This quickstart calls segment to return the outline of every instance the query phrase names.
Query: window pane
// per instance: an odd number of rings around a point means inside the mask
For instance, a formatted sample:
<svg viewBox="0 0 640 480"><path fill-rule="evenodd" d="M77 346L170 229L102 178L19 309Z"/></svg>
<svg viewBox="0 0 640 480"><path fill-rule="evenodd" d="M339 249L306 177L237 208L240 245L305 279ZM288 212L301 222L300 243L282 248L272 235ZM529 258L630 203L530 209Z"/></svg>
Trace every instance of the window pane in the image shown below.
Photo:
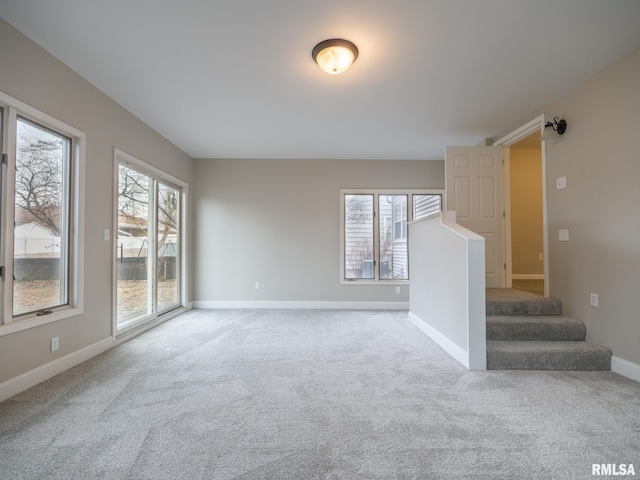
<svg viewBox="0 0 640 480"><path fill-rule="evenodd" d="M367 194L345 195L345 279L374 279L373 239L373 223L374 219L373 208L373 195Z"/></svg>
<svg viewBox="0 0 640 480"><path fill-rule="evenodd" d="M416 220L420 219L441 211L441 195L438 194L434 195L413 195L413 219Z"/></svg>
<svg viewBox="0 0 640 480"><path fill-rule="evenodd" d="M179 207L180 191L163 184L159 184L158 193L158 244L157 267L158 295L157 302L159 312L166 309L179 304L179 219Z"/></svg>
<svg viewBox="0 0 640 480"><path fill-rule="evenodd" d="M152 313L152 297L150 267L148 259L149 245L150 211L153 182L151 178L137 171L122 165L119 167L118 188L118 222L116 259L117 265L117 320L119 325L124 322L143 317Z"/></svg>
<svg viewBox="0 0 640 480"><path fill-rule="evenodd" d="M407 244L406 240L407 224L407 195L379 195L379 201L380 229L379 233L380 249L379 256L380 262L379 279L408 279Z"/></svg>
<svg viewBox="0 0 640 480"><path fill-rule="evenodd" d="M13 316L49 309L68 304L69 231L68 227L69 199L70 139L29 122L21 118L17 119L15 198L14 258Z"/></svg>

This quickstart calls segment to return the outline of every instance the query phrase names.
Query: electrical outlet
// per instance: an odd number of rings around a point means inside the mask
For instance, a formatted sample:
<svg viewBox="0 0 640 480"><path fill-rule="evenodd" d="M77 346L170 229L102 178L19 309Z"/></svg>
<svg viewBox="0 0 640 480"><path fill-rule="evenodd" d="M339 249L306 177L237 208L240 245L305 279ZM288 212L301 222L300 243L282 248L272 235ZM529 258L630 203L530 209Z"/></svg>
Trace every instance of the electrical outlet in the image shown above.
<svg viewBox="0 0 640 480"><path fill-rule="evenodd" d="M591 293L590 296L590 305L594 307L598 307L599 299L599 295L597 294Z"/></svg>
<svg viewBox="0 0 640 480"><path fill-rule="evenodd" d="M560 229L559 232L559 241L569 241L569 233L568 229Z"/></svg>
<svg viewBox="0 0 640 480"><path fill-rule="evenodd" d="M400 294L401 292L401 287L396 287L395 292L396 290L396 294Z"/></svg>
<svg viewBox="0 0 640 480"><path fill-rule="evenodd" d="M104 241L106 242L110 241L110 231L109 229L105 229L104 232Z"/></svg>
<svg viewBox="0 0 640 480"><path fill-rule="evenodd" d="M255 282L255 289L258 290L260 289L260 282Z"/></svg>
<svg viewBox="0 0 640 480"><path fill-rule="evenodd" d="M566 176L561 177L557 178L557 190L566 188L567 184L567 181Z"/></svg>
<svg viewBox="0 0 640 480"><path fill-rule="evenodd" d="M51 352L54 352L58 350L59 348L59 337L53 337L50 342Z"/></svg>
<svg viewBox="0 0 640 480"><path fill-rule="evenodd" d="M539 253L538 257L540 261L544 260L544 256L543 253Z"/></svg>

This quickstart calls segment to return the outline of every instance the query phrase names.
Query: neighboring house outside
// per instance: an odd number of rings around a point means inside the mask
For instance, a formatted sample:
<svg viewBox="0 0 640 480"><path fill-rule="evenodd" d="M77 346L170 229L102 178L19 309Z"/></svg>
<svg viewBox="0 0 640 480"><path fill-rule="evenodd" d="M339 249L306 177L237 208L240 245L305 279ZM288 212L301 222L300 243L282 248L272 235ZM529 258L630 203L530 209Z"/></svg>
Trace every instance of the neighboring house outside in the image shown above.
<svg viewBox="0 0 640 480"><path fill-rule="evenodd" d="M442 203L441 195L413 195L413 210L411 215L408 208L408 194L380 194L378 207L379 223L379 249L380 266L379 279L408 279L407 223L411 217L416 220L440 211ZM374 242L373 229L375 225L373 211L373 195L348 195L345 204L345 244L346 258L345 273L347 278L358 278L369 279L374 278L373 254Z"/></svg>

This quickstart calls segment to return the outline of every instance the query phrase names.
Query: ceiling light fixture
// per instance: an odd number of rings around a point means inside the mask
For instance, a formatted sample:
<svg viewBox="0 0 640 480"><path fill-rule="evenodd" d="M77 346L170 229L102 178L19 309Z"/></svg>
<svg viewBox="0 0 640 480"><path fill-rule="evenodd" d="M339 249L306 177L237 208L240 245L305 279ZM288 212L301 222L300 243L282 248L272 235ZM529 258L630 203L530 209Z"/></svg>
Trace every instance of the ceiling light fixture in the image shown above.
<svg viewBox="0 0 640 480"><path fill-rule="evenodd" d="M565 132L567 127L567 123L564 119L560 119L558 116L554 116L553 122L547 122L545 125L545 129L541 138L541 140L548 140L552 138L552 135L546 134L550 131L546 129L549 127L559 135L563 135Z"/></svg>
<svg viewBox="0 0 640 480"><path fill-rule="evenodd" d="M334 75L342 73L348 69L358 56L358 50L355 44L349 41L342 39L329 39L319 43L312 49L312 58L324 72Z"/></svg>

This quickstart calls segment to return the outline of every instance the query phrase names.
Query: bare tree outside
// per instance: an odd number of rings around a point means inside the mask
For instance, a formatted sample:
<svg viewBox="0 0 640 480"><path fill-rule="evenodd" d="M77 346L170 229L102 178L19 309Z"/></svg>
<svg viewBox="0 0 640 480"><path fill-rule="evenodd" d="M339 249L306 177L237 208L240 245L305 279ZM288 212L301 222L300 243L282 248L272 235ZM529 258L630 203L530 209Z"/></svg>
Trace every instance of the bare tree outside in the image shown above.
<svg viewBox="0 0 640 480"><path fill-rule="evenodd" d="M51 230L56 236L60 236L63 226L63 213L64 191L63 172L67 167L68 151L70 140L51 133L24 121L19 121L16 161L15 203L17 208L23 209L27 214L20 212L21 219L35 220L41 225Z"/></svg>
<svg viewBox="0 0 640 480"><path fill-rule="evenodd" d="M157 309L161 310L179 303L177 272L180 191L155 180L146 174L124 165L120 165L118 175L118 221L117 244L118 288L117 287L118 321L125 322L151 313L153 291L151 281L155 278L157 285ZM149 242L155 238L157 257L153 259L149 257ZM154 217L149 207L156 197L157 219L155 224L149 220ZM136 295L129 294L137 291Z"/></svg>
<svg viewBox="0 0 640 480"><path fill-rule="evenodd" d="M14 275L13 310L14 316L31 312L48 309L68 303L68 233L69 185L70 139L18 117L17 129L15 183Z"/></svg>
<svg viewBox="0 0 640 480"><path fill-rule="evenodd" d="M69 225L71 194L71 139L26 119L17 117L14 199L13 315L18 316L34 312L46 311L69 303L69 270L70 260ZM157 303L160 310L179 303L178 284L176 280L180 201L180 190L160 182L156 183L152 178L132 168L121 166L118 173L118 231L115 236L118 242L119 275L122 261L126 260L141 263L141 274L126 283L118 282L118 302L135 306L125 309L128 315L137 315L148 308L151 289L147 280L149 268L155 268L154 277L161 281L157 286ZM149 225L149 206L152 195L156 195L157 218L154 225ZM155 259L147 258L151 231L154 236L157 254Z"/></svg>
<svg viewBox="0 0 640 480"><path fill-rule="evenodd" d="M121 165L119 169L118 188L118 213L125 222L131 225L126 229L138 228L138 233L145 232L143 236L147 236L151 180L149 176L134 169ZM170 234L176 232L178 225L178 200L179 192L173 188L160 184L158 191L158 251L167 241Z"/></svg>

